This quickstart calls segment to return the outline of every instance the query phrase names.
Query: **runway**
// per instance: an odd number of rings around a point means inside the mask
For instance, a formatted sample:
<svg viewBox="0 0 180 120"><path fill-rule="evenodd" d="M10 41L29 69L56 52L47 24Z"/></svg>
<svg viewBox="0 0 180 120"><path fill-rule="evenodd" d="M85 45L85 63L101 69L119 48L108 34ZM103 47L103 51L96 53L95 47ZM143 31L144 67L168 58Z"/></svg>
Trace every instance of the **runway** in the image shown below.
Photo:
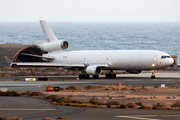
<svg viewBox="0 0 180 120"><path fill-rule="evenodd" d="M46 90L46 87L49 86L57 86L63 88L65 88L69 86L75 86L81 88L85 87L89 85L95 86L110 85L115 85L121 83L122 85L135 86L161 86L159 85L164 84L167 86L180 86L180 71L161 71L157 73L156 74L156 79L150 79L151 72L146 72L139 74L119 74L116 79L105 79L104 76L100 76L100 79L92 79L80 80L76 80L76 76L50 76L47 78L65 78L68 80L64 81L37 81L33 82L19 81L0 81L0 88L8 88L8 90L13 91L42 91ZM19 78L24 78L24 79L28 77L33 78L38 76L22 76ZM12 77L6 78L8 77L2 79L11 79ZM18 75L17 79L19 77Z"/></svg>
<svg viewBox="0 0 180 120"><path fill-rule="evenodd" d="M49 117L53 119L55 119L58 117L62 117L66 118L66 120L113 120L131 120L135 119L152 120L170 120L174 119L178 120L180 118L180 114L179 110L156 110L138 109L134 109L106 108L81 108L77 107L59 106L55 106L51 105L48 101L34 98L18 97L0 97L0 117L18 116L22 118L24 120L38 120L43 117Z"/></svg>

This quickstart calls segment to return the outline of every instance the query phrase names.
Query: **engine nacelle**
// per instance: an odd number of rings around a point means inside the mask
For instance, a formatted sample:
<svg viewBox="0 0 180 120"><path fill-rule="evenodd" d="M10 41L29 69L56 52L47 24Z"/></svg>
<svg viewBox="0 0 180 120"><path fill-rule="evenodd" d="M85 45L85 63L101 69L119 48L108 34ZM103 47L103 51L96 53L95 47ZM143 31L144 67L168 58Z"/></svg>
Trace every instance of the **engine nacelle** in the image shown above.
<svg viewBox="0 0 180 120"><path fill-rule="evenodd" d="M86 73L89 75L97 75L101 74L102 70L101 72L101 67L97 66L88 66L86 69Z"/></svg>
<svg viewBox="0 0 180 120"><path fill-rule="evenodd" d="M50 52L55 51L64 50L68 48L69 47L69 43L66 41L60 40L62 41L49 42L40 44L39 47L42 51L46 52Z"/></svg>
<svg viewBox="0 0 180 120"><path fill-rule="evenodd" d="M125 70L131 74L140 74L142 71L143 70Z"/></svg>

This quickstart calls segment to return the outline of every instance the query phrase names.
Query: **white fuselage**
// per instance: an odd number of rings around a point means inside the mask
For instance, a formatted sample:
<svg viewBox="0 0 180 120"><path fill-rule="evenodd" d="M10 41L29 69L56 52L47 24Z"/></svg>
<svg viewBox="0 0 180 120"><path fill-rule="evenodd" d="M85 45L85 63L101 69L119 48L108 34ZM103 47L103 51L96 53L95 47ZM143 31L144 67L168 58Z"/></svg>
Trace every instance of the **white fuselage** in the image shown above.
<svg viewBox="0 0 180 120"><path fill-rule="evenodd" d="M65 64L76 64L93 63L97 63L95 64L102 63L108 63L109 67L104 69L123 70L151 70L160 69L169 66L173 64L173 59L171 58L172 57L163 59L160 57L165 56L170 56L170 55L164 52L153 50L96 50L94 51L74 51L57 53L53 53L46 55L44 53L44 56L54 57L55 59L52 61L50 62Z"/></svg>

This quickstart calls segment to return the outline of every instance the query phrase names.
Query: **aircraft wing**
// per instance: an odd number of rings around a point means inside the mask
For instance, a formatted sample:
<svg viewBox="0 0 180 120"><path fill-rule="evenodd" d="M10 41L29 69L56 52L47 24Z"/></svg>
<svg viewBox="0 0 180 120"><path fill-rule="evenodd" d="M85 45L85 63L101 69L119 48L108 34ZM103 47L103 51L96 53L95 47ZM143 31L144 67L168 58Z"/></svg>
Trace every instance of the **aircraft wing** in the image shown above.
<svg viewBox="0 0 180 120"><path fill-rule="evenodd" d="M15 67L19 66L22 67L83 67L81 68L86 67L86 64L64 64L52 62L14 62L10 64L12 65L10 66ZM88 66L97 66L105 68L103 67L109 67L108 63L89 63Z"/></svg>

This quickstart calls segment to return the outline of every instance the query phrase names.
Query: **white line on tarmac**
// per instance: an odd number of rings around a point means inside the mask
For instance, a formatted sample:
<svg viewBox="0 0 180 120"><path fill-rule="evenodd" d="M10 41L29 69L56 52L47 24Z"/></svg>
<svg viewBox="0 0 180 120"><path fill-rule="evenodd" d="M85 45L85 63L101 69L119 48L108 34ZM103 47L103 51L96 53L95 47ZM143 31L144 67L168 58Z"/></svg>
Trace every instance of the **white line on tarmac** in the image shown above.
<svg viewBox="0 0 180 120"><path fill-rule="evenodd" d="M161 116L168 117L176 117L180 116L180 115L134 115L132 116L141 117L163 117Z"/></svg>
<svg viewBox="0 0 180 120"><path fill-rule="evenodd" d="M180 115L134 115L132 116L115 116L117 117L128 118L132 119L145 120L162 120L160 119L146 118L143 117L176 117L180 116Z"/></svg>
<svg viewBox="0 0 180 120"><path fill-rule="evenodd" d="M132 119L145 120L162 120L160 119L156 119L148 118L144 118L131 116L115 116L117 117L128 118Z"/></svg>
<svg viewBox="0 0 180 120"><path fill-rule="evenodd" d="M40 111L49 111L58 110L56 109L21 109L7 108L0 108L0 111L3 111L8 110L6 111L10 110L8 111L12 110L17 111L17 110L21 110L32 111L32 110L35 111L33 110Z"/></svg>

